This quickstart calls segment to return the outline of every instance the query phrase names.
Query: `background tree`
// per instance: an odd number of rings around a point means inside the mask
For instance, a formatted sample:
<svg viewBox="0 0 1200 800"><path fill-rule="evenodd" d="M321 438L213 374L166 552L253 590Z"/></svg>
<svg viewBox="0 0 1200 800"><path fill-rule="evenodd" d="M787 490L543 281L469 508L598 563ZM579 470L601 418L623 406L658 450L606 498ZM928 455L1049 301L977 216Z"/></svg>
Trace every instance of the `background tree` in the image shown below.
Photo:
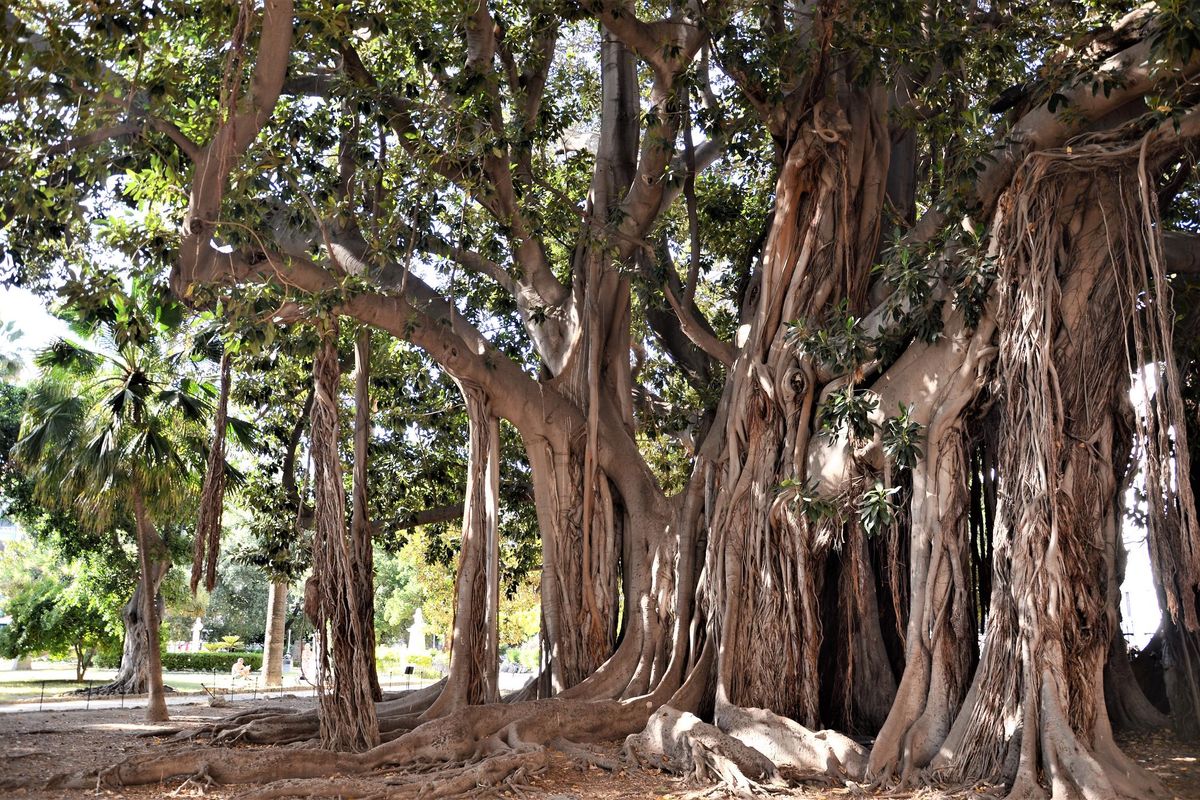
<svg viewBox="0 0 1200 800"><path fill-rule="evenodd" d="M56 657L73 656L77 681L82 681L98 649L119 642L120 619L104 603L110 597L101 590L102 581L89 574L86 562L81 560L70 564L60 564L52 553L30 547L8 546L0 557L0 596L5 597L5 611L13 620L0 633L0 654L7 658L17 658L44 653Z"/></svg>
<svg viewBox="0 0 1200 800"><path fill-rule="evenodd" d="M160 586L170 564L170 551L157 522L175 519L195 501L194 477L205 449L200 426L210 410L211 392L190 375L191 353L186 349L168 349L169 343L157 338L150 307L139 305L136 299L113 293L104 307L113 311L108 324L97 324L92 332L101 347L93 350L61 340L37 357L41 376L29 387L22 431L13 452L33 483L38 502L71 511L82 524L102 531L131 519L136 532L139 583L126 610L126 651L122 658L132 669L124 672L127 691L148 691L147 720L167 719L159 654ZM141 675L131 672L135 665L144 667Z"/></svg>

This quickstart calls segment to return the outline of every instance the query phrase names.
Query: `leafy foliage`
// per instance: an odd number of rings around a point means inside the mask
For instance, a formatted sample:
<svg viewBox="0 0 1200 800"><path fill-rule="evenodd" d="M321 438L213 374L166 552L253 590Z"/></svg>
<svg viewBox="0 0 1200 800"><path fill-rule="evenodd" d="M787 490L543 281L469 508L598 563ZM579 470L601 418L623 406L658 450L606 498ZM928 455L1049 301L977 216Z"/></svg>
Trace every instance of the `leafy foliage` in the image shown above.
<svg viewBox="0 0 1200 800"><path fill-rule="evenodd" d="M263 654L252 652L226 651L222 652L170 652L162 654L163 669L171 671L187 671L206 672L217 671L228 673L239 658L253 670L261 669Z"/></svg>
<svg viewBox="0 0 1200 800"><path fill-rule="evenodd" d="M83 560L66 563L59 562L49 549L19 541L8 545L0 556L0 594L5 612L12 618L9 625L0 630L0 655L9 658L45 653L55 657L71 656L76 663L76 680L82 680L98 649L119 643L120 616L113 613L113 597L103 590L104 577Z"/></svg>

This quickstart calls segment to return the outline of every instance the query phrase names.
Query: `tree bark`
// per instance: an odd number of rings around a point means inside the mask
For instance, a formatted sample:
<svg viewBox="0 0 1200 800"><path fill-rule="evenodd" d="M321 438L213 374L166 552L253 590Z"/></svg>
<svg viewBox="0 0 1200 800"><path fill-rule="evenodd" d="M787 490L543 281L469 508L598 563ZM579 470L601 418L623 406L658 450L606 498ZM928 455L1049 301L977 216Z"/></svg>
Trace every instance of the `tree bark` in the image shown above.
<svg viewBox="0 0 1200 800"><path fill-rule="evenodd" d="M1026 162L1004 200L993 232L1000 260L999 369L1006 430L997 460L1002 492L996 529L992 602L980 666L962 709L931 766L952 778L971 781L1000 776L1012 783L1011 797L1041 797L1043 774L1053 798L1140 796L1161 789L1156 780L1124 756L1114 742L1103 695L1103 670L1117 623L1109 594L1119 574L1112 527L1117 480L1113 453L1121 451L1119 419L1127 383L1126 324L1113 324L1112 310L1138 297L1138 278L1128 278L1141 262L1140 222L1131 226L1121 204L1136 178L1100 158L1086 171L1076 162L1049 156Z"/></svg>
<svg viewBox="0 0 1200 800"><path fill-rule="evenodd" d="M148 697L145 718L147 722L160 722L169 719L163 685L160 646L160 631L161 619L155 592L142 592L140 612L143 623L146 686ZM139 564L142 584L146 586L155 586L160 564L163 560L162 542L155 531L140 490L134 489L134 512L137 531ZM164 576L169 564L161 569Z"/></svg>
<svg viewBox="0 0 1200 800"><path fill-rule="evenodd" d="M321 740L325 747L336 750L363 751L380 742L370 677L374 660L373 636L363 621L370 619L372 605L362 609L363 593L356 581L363 574L356 569L355 546L346 533L345 497L339 448L339 370L336 320L326 320L314 366L314 402L312 410L312 441L316 527L313 546L313 579L316 591L314 615L321 643L319 668Z"/></svg>
<svg viewBox="0 0 1200 800"><path fill-rule="evenodd" d="M383 698L379 683L375 655L374 604L375 588L373 558L372 528L369 511L368 466L371 429L370 378L371 336L370 329L363 325L355 339L355 396L353 484L353 505L350 529L352 582L354 589L358 594L358 610L364 617L360 621L364 639L360 646L368 648L369 657L366 664L371 696L377 702Z"/></svg>
<svg viewBox="0 0 1200 800"><path fill-rule="evenodd" d="M289 582L285 577L270 580L267 613L267 622L264 639L264 657L262 669L265 687L277 687L282 685L283 677L283 659L285 644L285 628Z"/></svg>
<svg viewBox="0 0 1200 800"><path fill-rule="evenodd" d="M121 661L116 675L112 681L104 686L92 689L93 694L145 694L148 690L150 665L146 647L146 618L143 612L143 599L148 591L139 567L139 579L132 596L122 609L122 617L124 632ZM165 606L159 590L163 578L169 568L168 564L156 561L152 575L150 594L155 598L154 604L160 619Z"/></svg>
<svg viewBox="0 0 1200 800"><path fill-rule="evenodd" d="M1178 736L1191 740L1200 740L1200 633L1188 631L1183 624L1170 621L1164 613L1164 629L1162 659L1163 675L1170 712L1171 726Z"/></svg>
<svg viewBox="0 0 1200 800"><path fill-rule="evenodd" d="M469 430L468 472L462 528L462 543L455 583L455 603L448 682L438 699L423 716L429 720L461 706L497 702L500 698L498 683L499 651L498 633L499 599L499 422L490 409L486 395L480 387L459 383L468 410Z"/></svg>
<svg viewBox="0 0 1200 800"><path fill-rule="evenodd" d="M853 573L862 534L851 514L816 520L801 506L796 488L819 482L821 495L842 507L851 502L847 487L866 478L849 456L855 446L843 435L819 439L817 409L826 388L815 359L797 351L789 323L799 320L821 325L841 300L852 310L862 308L876 247L889 143L884 122L886 104L882 95L845 90L841 96L821 100L795 119L796 139L784 153L776 188L776 212L757 274L747 296L735 359L713 432L721 463L716 491L707 517L706 596L715 635L719 636L717 706L762 707L815 728L821 721L822 682L819 667L822 635L820 594L829 558L836 559L834 579L845 569L855 604L874 600L859 596L865 585ZM860 627L844 640L833 640L843 664L852 664L868 649L881 644L863 640L871 632ZM853 717L852 698L834 714ZM891 681L890 666L878 678Z"/></svg>

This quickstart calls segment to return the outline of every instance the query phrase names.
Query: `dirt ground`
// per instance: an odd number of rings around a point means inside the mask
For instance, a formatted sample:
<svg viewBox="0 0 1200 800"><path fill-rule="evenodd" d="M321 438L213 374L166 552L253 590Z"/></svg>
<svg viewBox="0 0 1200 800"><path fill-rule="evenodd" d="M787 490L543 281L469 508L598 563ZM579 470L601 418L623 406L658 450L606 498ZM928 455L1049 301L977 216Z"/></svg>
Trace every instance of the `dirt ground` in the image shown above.
<svg viewBox="0 0 1200 800"><path fill-rule="evenodd" d="M241 786L212 787L202 794L198 787L181 787L182 781L155 786L133 787L122 790L43 790L45 780L58 773L105 767L127 756L158 748L187 746L148 736L156 728L142 724L140 709L103 710L0 714L0 798L28 800L74 799L102 797L116 798L207 797L219 800L235 798L249 787ZM597 769L581 770L565 758L556 754L551 768L514 789L503 787L491 796L548 800L629 800L644 798L671 800L700 796L698 791L672 776L633 768L613 774ZM1200 800L1200 745L1180 742L1165 733L1123 739L1124 750L1162 778L1172 796L1181 800ZM196 705L172 708L172 725L193 727L228 714L233 709ZM789 797L814 799L869 796L858 790L807 783L781 794ZM926 800L952 796L925 790L914 795L889 793L888 798L911 797ZM981 797L988 793L976 790L954 796ZM602 748L615 758L619 742Z"/></svg>

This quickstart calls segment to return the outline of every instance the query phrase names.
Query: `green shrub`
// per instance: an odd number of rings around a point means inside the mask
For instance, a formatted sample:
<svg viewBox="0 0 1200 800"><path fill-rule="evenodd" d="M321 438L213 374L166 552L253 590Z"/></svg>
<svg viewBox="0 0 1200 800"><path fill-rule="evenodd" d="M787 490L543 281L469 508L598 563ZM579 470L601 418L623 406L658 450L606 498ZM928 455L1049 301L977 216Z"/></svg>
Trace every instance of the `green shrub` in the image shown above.
<svg viewBox="0 0 1200 800"><path fill-rule="evenodd" d="M162 655L162 666L165 671L189 671L210 672L214 670L228 672L240 657L253 671L261 668L263 654L246 652L175 652Z"/></svg>
<svg viewBox="0 0 1200 800"><path fill-rule="evenodd" d="M539 667L539 652L537 648L521 648L515 650L515 656L514 660L519 664L527 671L536 671Z"/></svg>
<svg viewBox="0 0 1200 800"><path fill-rule="evenodd" d="M398 672L402 670L405 659L405 651L403 647L387 646L379 646L376 650L376 661L377 669L381 674L388 673Z"/></svg>
<svg viewBox="0 0 1200 800"><path fill-rule="evenodd" d="M93 667L100 669L115 669L119 667L122 655L122 643L118 638L116 641L101 645L98 649L93 660Z"/></svg>

